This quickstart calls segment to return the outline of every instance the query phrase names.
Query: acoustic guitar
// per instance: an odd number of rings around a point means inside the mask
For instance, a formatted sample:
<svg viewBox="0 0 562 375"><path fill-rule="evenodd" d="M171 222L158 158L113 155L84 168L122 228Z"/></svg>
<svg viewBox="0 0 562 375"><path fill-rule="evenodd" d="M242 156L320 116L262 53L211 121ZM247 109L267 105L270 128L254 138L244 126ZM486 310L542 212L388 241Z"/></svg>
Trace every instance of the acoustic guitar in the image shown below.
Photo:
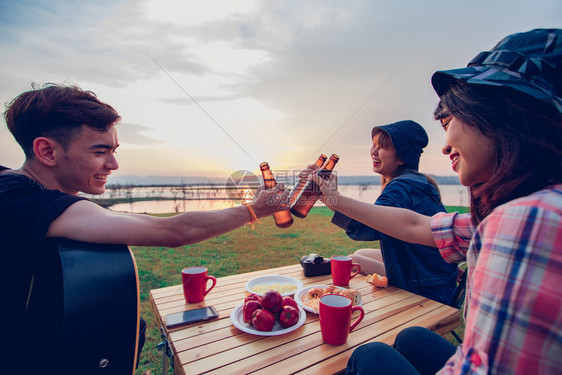
<svg viewBox="0 0 562 375"><path fill-rule="evenodd" d="M34 277L30 294L24 335L30 362L18 365L31 370L40 369L46 373L67 374L107 374L113 375L134 374L137 360L140 309L138 272L133 254L127 246L88 243L58 238L54 242L57 249L44 259L44 263Z"/></svg>

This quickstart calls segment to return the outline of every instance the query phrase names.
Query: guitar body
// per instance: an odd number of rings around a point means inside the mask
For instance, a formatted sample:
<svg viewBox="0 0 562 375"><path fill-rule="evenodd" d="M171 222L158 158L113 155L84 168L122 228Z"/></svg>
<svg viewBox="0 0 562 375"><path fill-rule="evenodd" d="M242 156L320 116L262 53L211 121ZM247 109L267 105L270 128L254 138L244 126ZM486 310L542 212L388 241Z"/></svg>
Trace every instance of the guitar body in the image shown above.
<svg viewBox="0 0 562 375"><path fill-rule="evenodd" d="M135 368L137 353L139 318L139 291L138 278L134 259L128 247L124 245L104 245L57 239L63 273L64 303L62 332L63 343L67 343L69 352L73 353L72 357L77 365L84 366L84 372L79 371L75 373L132 374Z"/></svg>
<svg viewBox="0 0 562 375"><path fill-rule="evenodd" d="M69 374L133 374L136 366L140 313L138 274L134 257L127 246L88 243L58 238L55 242L58 252L51 252L51 258L46 260L44 271L36 274L30 298L29 314L31 323L27 326L26 333L30 353L39 353L31 367L43 369L46 373ZM52 277L57 273L60 277Z"/></svg>

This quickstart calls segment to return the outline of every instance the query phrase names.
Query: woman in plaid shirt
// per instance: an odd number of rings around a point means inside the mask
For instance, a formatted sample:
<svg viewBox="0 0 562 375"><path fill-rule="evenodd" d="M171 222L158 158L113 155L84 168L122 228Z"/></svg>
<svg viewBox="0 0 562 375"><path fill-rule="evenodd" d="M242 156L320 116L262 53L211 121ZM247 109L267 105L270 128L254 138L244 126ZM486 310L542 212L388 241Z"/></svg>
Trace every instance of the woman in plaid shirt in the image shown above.
<svg viewBox="0 0 562 375"><path fill-rule="evenodd" d="M562 374L562 29L538 29L505 37L490 51L481 53L465 68L436 72L432 78L432 83L441 100L435 114L446 132L446 141L442 152L450 157L453 169L459 176L460 182L470 188L472 214L442 213L429 217L396 208L366 205L340 195L333 187L337 186L335 174L326 182L315 176L309 177L320 185L329 207L376 229L403 240L438 247L444 259L451 263L466 260L468 268L464 342L456 348L438 335L419 327L406 328L397 337L393 347L377 342L366 344L355 350L348 363L348 374L514 374Z"/></svg>

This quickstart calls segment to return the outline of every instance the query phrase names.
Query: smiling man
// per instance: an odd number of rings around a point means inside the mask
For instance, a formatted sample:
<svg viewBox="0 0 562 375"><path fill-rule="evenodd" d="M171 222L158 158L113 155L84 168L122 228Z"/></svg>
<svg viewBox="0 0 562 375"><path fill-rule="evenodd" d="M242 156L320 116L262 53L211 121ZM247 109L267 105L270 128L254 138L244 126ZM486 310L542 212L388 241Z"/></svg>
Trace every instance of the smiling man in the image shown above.
<svg viewBox="0 0 562 375"><path fill-rule="evenodd" d="M262 190L250 205L205 212L188 212L167 218L111 212L78 195L79 192L98 195L103 193L110 174L119 167L114 154L119 145L116 126L120 120L119 114L109 105L100 101L94 93L73 86L47 85L21 94L8 105L4 115L9 129L25 153L26 159L22 167L15 170L0 166L0 229L3 268L0 277L3 293L2 321L11 323L4 326L3 338L0 350L1 362L19 365L18 358L30 358L33 365L47 369L49 363L37 363L40 354L45 358L46 348L39 353L29 353L29 342L38 339L26 329L25 314L32 288L32 276L40 269L47 266L46 260L52 251L55 237L95 243L175 247L198 242L232 230L283 209L288 193L281 183L271 190Z"/></svg>

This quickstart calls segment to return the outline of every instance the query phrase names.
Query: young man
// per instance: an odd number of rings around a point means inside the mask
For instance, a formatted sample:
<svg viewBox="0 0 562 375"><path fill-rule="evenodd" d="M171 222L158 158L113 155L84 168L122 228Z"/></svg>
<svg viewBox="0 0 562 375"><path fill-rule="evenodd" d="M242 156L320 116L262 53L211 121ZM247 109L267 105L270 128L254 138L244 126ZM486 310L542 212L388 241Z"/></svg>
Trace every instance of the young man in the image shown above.
<svg viewBox="0 0 562 375"><path fill-rule="evenodd" d="M168 218L111 212L82 197L77 196L78 192L102 195L110 173L119 167L114 153L118 147L117 127L120 117L112 107L98 100L95 94L76 87L49 85L20 94L8 106L4 115L9 129L25 153L26 159L21 169L13 170L0 166L0 231L3 265L1 274L4 322L12 322L5 325L0 355L12 363L22 356L33 360L37 358L33 353L24 353L28 349L25 336L33 341L33 334L26 331L24 319L34 273L42 267L47 267L53 247L53 238L58 237L93 243L175 247L199 242L232 230L282 209L289 209L283 205L289 192L280 184L270 190L261 190L252 204L207 212L188 212Z"/></svg>

